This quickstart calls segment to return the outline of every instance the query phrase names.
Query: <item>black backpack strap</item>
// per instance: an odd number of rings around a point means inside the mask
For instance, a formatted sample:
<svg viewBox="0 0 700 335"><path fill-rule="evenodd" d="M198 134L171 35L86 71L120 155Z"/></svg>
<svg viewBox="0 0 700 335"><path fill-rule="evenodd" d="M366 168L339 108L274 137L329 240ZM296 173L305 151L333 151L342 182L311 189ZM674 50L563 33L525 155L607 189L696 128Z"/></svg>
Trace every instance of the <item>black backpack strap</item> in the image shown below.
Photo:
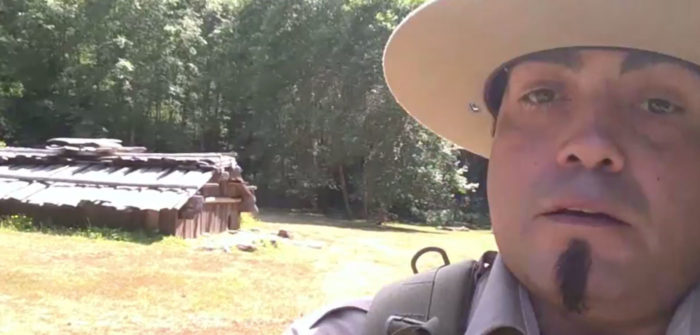
<svg viewBox="0 0 700 335"><path fill-rule="evenodd" d="M327 327L328 318L338 314L356 313L364 315L368 310L371 303L371 299L359 299L357 300L345 301L329 305L319 309L301 318L296 320L284 334L286 335L305 334L311 333L313 328L315 330L314 334L328 334L328 332L318 328Z"/></svg>
<svg viewBox="0 0 700 335"><path fill-rule="evenodd" d="M405 280L384 287L375 297L368 311L364 335L463 335L466 330L471 303L478 279L489 269L497 253L491 251L484 254L480 261L469 261L443 266L428 272L417 274Z"/></svg>

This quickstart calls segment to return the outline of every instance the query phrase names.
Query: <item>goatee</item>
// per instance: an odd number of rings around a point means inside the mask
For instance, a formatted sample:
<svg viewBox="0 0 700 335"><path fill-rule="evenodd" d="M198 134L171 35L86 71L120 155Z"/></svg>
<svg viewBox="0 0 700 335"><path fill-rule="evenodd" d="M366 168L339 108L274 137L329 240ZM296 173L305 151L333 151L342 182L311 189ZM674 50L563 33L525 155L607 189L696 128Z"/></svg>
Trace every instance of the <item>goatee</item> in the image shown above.
<svg viewBox="0 0 700 335"><path fill-rule="evenodd" d="M569 242L568 247L558 258L555 269L557 282L559 286L563 304L568 311L579 314L583 313L586 309L585 296L587 282L591 265L591 256L590 245L586 241L578 239L574 239Z"/></svg>

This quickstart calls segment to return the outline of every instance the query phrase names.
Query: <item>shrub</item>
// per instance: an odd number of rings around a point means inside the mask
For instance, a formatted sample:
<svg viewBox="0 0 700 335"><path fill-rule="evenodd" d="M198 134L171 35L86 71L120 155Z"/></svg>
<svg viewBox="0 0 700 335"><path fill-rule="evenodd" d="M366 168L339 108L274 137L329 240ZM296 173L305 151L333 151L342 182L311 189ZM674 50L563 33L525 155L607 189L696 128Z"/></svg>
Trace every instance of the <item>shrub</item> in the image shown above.
<svg viewBox="0 0 700 335"><path fill-rule="evenodd" d="M34 222L31 218L21 215L12 215L8 216L0 217L0 228L14 231L25 232L40 232L45 234L67 236L74 236L97 240L106 240L130 242L149 244L162 240L163 236L160 234L149 232L143 230L129 231L117 228L102 227L87 225L89 226L75 226L75 227L41 223Z"/></svg>
<svg viewBox="0 0 700 335"><path fill-rule="evenodd" d="M33 224L31 219L25 216L19 215L9 215L11 216L0 217L0 228L12 230L17 231L36 231L36 226L35 228Z"/></svg>

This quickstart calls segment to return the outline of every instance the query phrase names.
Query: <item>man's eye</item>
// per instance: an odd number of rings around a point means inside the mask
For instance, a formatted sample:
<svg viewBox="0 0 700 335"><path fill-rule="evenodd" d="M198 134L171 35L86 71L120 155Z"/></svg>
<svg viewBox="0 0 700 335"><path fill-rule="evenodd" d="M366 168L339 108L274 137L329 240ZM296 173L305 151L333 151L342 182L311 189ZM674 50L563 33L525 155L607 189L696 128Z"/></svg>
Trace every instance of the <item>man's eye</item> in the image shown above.
<svg viewBox="0 0 700 335"><path fill-rule="evenodd" d="M556 97L556 93L552 90L548 89L537 89L524 95L520 100L526 103L536 105L549 103L554 101Z"/></svg>
<svg viewBox="0 0 700 335"><path fill-rule="evenodd" d="M667 100L656 98L652 98L644 101L641 107L645 110L655 114L669 114L683 112L684 110L683 108Z"/></svg>

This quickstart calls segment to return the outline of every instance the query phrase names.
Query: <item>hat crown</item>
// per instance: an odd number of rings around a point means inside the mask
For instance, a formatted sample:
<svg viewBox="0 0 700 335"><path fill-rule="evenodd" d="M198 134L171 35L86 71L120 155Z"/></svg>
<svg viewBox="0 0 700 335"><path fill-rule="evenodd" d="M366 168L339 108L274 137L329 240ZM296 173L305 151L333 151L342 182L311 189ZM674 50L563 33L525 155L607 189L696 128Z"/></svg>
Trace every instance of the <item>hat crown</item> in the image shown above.
<svg viewBox="0 0 700 335"><path fill-rule="evenodd" d="M700 65L700 44L694 42L700 32L700 20L696 17L700 10L700 1L684 0L541 0L437 0L426 3L410 14L396 29L389 40L384 55L384 67L387 84L401 106L419 122L440 136L472 152L487 157L490 153L493 119L487 111L484 96L485 84L495 70L512 59L535 52L566 47L615 47L651 51L676 57Z"/></svg>

